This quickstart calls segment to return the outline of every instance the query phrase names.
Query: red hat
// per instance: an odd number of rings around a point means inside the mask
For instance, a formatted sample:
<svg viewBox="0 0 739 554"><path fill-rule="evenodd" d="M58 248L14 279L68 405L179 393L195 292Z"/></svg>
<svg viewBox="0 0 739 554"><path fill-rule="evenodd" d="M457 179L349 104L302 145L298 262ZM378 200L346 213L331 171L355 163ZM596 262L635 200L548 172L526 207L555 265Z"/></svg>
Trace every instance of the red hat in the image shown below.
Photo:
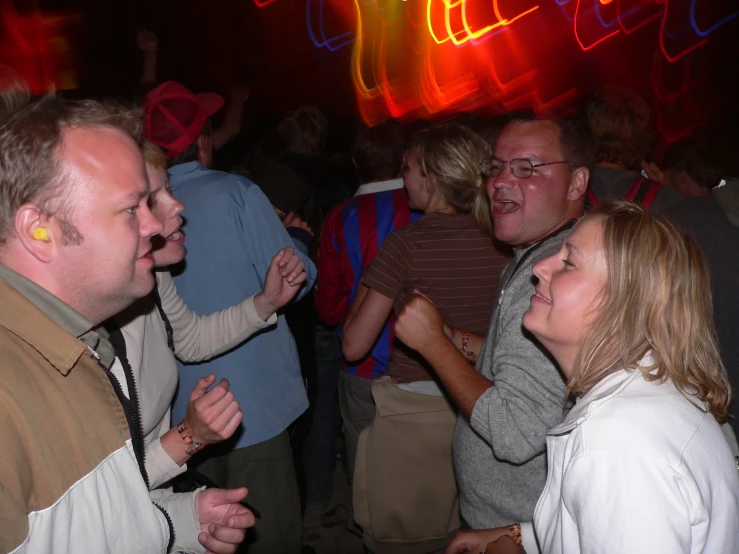
<svg viewBox="0 0 739 554"><path fill-rule="evenodd" d="M195 94L179 83L172 81L167 81L154 89L147 94L142 105L144 111L146 136L152 142L163 149L169 159L182 153L197 140L208 118L224 106L224 100L220 95L213 93Z"/></svg>

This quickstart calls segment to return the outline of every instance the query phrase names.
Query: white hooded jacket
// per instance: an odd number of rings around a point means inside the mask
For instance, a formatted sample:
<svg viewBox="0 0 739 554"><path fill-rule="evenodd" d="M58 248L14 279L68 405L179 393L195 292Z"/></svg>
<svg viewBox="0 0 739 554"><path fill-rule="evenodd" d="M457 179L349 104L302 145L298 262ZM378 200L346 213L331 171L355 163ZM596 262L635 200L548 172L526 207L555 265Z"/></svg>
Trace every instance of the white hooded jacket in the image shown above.
<svg viewBox="0 0 739 554"><path fill-rule="evenodd" d="M604 379L578 401L563 423L550 430L547 437L548 461L548 479L533 516L541 551L548 554L606 553L621 554L739 553L739 472L737 463L721 427L711 415L683 396L671 382L646 381L640 371L617 371Z"/></svg>

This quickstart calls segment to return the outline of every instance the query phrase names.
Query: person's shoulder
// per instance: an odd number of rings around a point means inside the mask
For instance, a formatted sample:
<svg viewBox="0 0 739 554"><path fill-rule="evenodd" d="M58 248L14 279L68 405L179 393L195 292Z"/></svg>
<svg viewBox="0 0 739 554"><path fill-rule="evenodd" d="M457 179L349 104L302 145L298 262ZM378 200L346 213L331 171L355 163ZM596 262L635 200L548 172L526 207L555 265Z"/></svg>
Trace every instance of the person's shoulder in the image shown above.
<svg viewBox="0 0 739 554"><path fill-rule="evenodd" d="M612 450L621 451L662 459L671 464L678 464L680 455L686 444L691 441L697 427L711 427L711 421L720 434L720 429L711 414L706 412L697 400L690 400L681 394L671 382L649 381L638 375L618 392L591 410L581 426L581 430L586 451Z"/></svg>

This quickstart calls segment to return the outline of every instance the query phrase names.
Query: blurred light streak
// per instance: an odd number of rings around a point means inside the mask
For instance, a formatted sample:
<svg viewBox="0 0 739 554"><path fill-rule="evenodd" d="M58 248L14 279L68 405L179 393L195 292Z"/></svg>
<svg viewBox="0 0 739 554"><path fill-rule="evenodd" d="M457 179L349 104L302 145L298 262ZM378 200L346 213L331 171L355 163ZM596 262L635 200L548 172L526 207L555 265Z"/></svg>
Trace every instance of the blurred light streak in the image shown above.
<svg viewBox="0 0 739 554"><path fill-rule="evenodd" d="M275 2L277 0L254 0L255 5L259 8L262 8L267 6Z"/></svg>
<svg viewBox="0 0 739 554"><path fill-rule="evenodd" d="M695 9L697 0L691 0L690 11L690 22L697 35L701 37L705 37L707 36L723 25L727 23L739 15L739 10L738 10L719 21L704 31L698 27L695 17Z"/></svg>
<svg viewBox="0 0 739 554"><path fill-rule="evenodd" d="M320 40L317 38L313 28L311 13L311 7L315 0L306 0L306 18L309 36L314 45L318 48L325 47L330 51L333 52L351 43L355 40L355 35L351 30L334 36L329 39L326 36L324 25L324 0L318 0L319 4L318 12Z"/></svg>
<svg viewBox="0 0 739 554"><path fill-rule="evenodd" d="M398 9L387 0L354 0L355 29L351 63L352 78L360 115L370 125L388 118L440 118L459 111L481 111L492 114L514 109L531 109L540 115L564 112L594 88L583 90L568 66L570 58L597 79L599 74L607 78L615 63L608 60L623 53L622 63L648 69L633 79L652 88L660 132L673 141L701 124L704 103L696 99L705 86L705 75L694 73L703 69L692 62L692 53L708 41L695 33L689 17L697 12L696 0L558 0L548 3L514 0L516 17L506 18L502 0L420 0L397 3ZM331 42L330 32L316 33L318 43ZM620 45L614 50L595 48L607 40ZM706 22L702 14L699 21L708 30L715 31L719 24ZM733 15L717 21L723 26ZM645 30L646 25L659 20L659 24ZM510 24L528 14L528 18L514 25ZM648 58L636 63L643 51ZM331 17L326 6L323 18ZM648 50L639 50L648 43Z"/></svg>
<svg viewBox="0 0 739 554"><path fill-rule="evenodd" d="M486 26L476 31L472 30L467 19L467 0L427 0L427 23L429 31L432 37L437 44L442 44L450 40L456 45L460 46L471 40L478 39L496 28L509 25L522 17L539 9L539 4L517 15L510 19L504 18L501 14L498 5L498 0L492 0L493 7L493 11L497 19L495 23ZM444 4L444 18L447 37L440 40L434 31L432 11L432 6L441 4L438 3ZM463 29L456 31L452 30L451 15L451 10L459 8ZM456 37L465 33L465 35L461 40Z"/></svg>
<svg viewBox="0 0 739 554"><path fill-rule="evenodd" d="M620 33L620 28L604 36L588 45L584 45L579 35L578 28L578 17L580 5L581 0L577 0L574 19L574 34L577 41L580 47L584 51L590 50L599 44ZM597 3L595 8L597 11Z"/></svg>
<svg viewBox="0 0 739 554"><path fill-rule="evenodd" d="M655 13L634 26L629 28L624 25L623 19L634 11L636 8L629 11L622 15L621 12L621 2L624 0L617 0L617 17L620 28L627 35L632 33L646 25L652 21L660 19L664 10L661 8Z"/></svg>
<svg viewBox="0 0 739 554"><path fill-rule="evenodd" d="M73 62L73 53L69 39L65 36L79 19L79 14L72 12L42 12L34 2L22 13L17 12L13 0L0 0L0 28L6 31L5 35L0 36L0 63L8 66L20 75L28 84L34 94L43 94L53 90L65 90L77 87L77 78Z"/></svg>
<svg viewBox="0 0 739 554"><path fill-rule="evenodd" d="M665 0L664 9L659 37L659 45L662 52L666 59L671 62L675 62L700 47L707 43L707 38L699 41L684 49L676 55L672 56L668 53L664 43L666 23L667 21L669 7L671 0Z"/></svg>

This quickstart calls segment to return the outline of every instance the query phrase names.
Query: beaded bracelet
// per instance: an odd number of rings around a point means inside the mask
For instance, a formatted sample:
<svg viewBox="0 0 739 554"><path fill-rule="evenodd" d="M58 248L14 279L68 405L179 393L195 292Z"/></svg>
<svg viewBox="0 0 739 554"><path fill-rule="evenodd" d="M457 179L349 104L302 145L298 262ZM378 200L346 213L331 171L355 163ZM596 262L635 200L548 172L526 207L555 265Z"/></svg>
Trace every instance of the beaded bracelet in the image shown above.
<svg viewBox="0 0 739 554"><path fill-rule="evenodd" d="M206 445L206 443L196 443L193 438L184 419L177 425L177 430L179 434L182 439L187 445L187 454L191 455L196 453L203 449Z"/></svg>
<svg viewBox="0 0 739 554"><path fill-rule="evenodd" d="M517 545L521 545L522 541L522 535L521 528L520 524L512 524L509 528L510 535L513 539Z"/></svg>
<svg viewBox="0 0 739 554"><path fill-rule="evenodd" d="M468 346L469 338L469 332L466 330L461 330L462 338L462 351L466 356L471 358L474 357L474 352L471 351Z"/></svg>

